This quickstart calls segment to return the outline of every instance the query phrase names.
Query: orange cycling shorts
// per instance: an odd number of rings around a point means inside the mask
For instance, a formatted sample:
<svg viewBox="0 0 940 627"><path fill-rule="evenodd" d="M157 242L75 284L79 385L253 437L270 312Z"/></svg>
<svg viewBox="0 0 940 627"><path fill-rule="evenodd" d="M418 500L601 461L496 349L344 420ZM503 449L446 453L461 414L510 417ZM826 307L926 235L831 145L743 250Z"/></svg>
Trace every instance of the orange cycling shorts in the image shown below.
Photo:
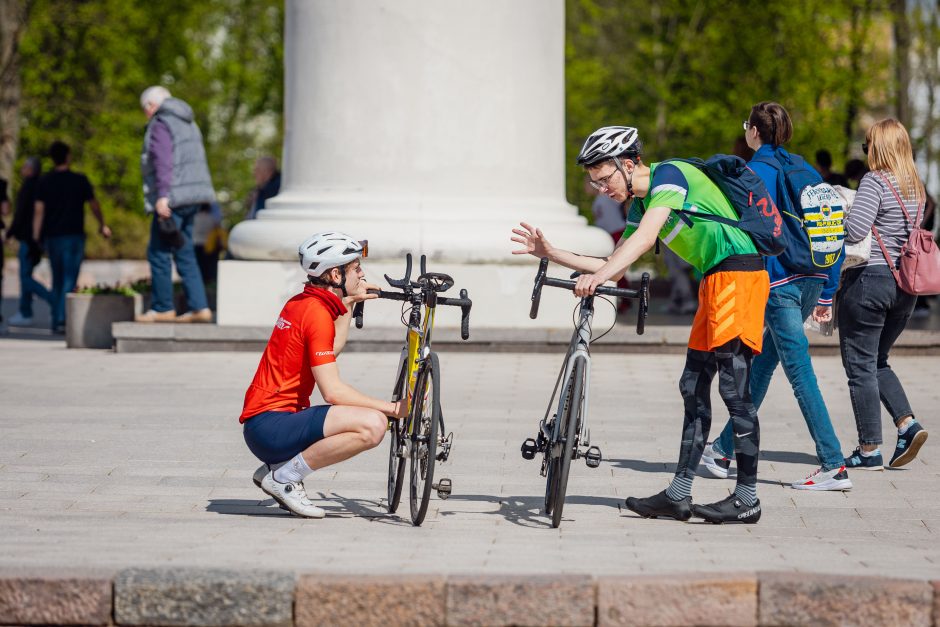
<svg viewBox="0 0 940 627"><path fill-rule="evenodd" d="M769 277L765 270L751 271L725 271L705 275L699 287L699 306L693 322L688 347L694 350L710 351L736 338L752 349L755 355L761 353L765 309L769 294Z"/></svg>

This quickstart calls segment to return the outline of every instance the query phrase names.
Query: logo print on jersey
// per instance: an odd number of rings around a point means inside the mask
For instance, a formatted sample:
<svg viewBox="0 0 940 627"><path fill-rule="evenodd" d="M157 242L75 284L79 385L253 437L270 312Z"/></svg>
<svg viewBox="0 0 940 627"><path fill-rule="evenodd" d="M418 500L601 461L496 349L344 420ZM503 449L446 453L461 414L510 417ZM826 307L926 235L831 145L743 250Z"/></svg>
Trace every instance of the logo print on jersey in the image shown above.
<svg viewBox="0 0 940 627"><path fill-rule="evenodd" d="M276 328L283 330L291 328L292 324L288 321L282 317L279 317L276 323Z"/></svg>

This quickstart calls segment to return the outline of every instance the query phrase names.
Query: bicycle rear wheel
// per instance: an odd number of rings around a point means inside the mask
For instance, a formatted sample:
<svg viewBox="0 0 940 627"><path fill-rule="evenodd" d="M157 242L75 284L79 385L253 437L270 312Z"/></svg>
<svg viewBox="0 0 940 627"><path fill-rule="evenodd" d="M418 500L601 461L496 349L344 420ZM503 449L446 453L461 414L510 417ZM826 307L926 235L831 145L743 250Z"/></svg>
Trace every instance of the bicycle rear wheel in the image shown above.
<svg viewBox="0 0 940 627"><path fill-rule="evenodd" d="M582 405L585 363L583 358L576 358L566 386L567 392L565 405L558 419L559 423L557 431L564 439L551 448L559 454L551 462L547 489L551 493L551 507L552 527L557 528L562 520L571 461L574 455Z"/></svg>
<svg viewBox="0 0 940 627"><path fill-rule="evenodd" d="M423 522L427 512L433 480L437 451L439 425L441 421L439 369L438 359L436 353L430 353L425 367L419 376L415 389L412 417L414 427L410 456L410 499L412 523L419 527Z"/></svg>
<svg viewBox="0 0 940 627"><path fill-rule="evenodd" d="M390 441L388 475L388 507L389 513L395 513L400 503L406 465L404 456L402 454L402 429L404 420L393 420L390 427Z"/></svg>
<svg viewBox="0 0 940 627"><path fill-rule="evenodd" d="M403 431L407 434L407 418L400 420L396 419L390 420L390 440L387 493L389 513L395 513L400 503L406 464L403 452ZM396 386L396 399L405 399L405 370L403 365Z"/></svg>

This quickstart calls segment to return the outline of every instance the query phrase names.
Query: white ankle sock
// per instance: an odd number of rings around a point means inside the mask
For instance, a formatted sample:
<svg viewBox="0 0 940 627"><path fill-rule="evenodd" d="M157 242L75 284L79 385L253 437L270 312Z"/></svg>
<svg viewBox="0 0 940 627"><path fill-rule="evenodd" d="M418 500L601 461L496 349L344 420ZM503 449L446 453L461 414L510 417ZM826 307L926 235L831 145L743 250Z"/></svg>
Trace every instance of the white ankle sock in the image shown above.
<svg viewBox="0 0 940 627"><path fill-rule="evenodd" d="M278 469L274 471L273 475L274 479L280 483L298 483L303 481L307 476L313 472L304 459L302 453L298 454Z"/></svg>
<svg viewBox="0 0 940 627"><path fill-rule="evenodd" d="M907 431L909 429L916 423L916 419L911 419L908 423L904 428L898 428L898 434L900 435L904 435Z"/></svg>
<svg viewBox="0 0 940 627"><path fill-rule="evenodd" d="M859 452L862 457L869 457L880 454L880 450L881 449L877 448L873 450L868 452L867 452L859 448Z"/></svg>

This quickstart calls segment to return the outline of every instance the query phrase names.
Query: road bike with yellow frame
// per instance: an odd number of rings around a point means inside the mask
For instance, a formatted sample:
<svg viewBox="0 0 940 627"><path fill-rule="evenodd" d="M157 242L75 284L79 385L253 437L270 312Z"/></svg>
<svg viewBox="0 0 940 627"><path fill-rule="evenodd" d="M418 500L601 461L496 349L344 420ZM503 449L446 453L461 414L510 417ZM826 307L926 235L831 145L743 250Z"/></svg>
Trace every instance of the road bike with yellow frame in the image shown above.
<svg viewBox="0 0 940 627"><path fill-rule="evenodd" d="M388 285L401 291L375 290L380 298L405 302L410 309L403 309L402 320L407 329L405 343L402 349L392 401L407 399L408 413L404 419L389 419L390 442L388 476L388 508L390 513L396 512L402 493L406 461L410 461L410 509L413 526L422 525L427 512L431 489L437 490L439 498L446 499L450 494L452 485L450 479L442 478L434 484L435 463L448 460L453 441L453 432L447 434L440 402L440 368L438 355L430 349L436 308L440 305L461 307L461 338L469 339L469 315L472 304L465 289L460 290L460 298L449 298L438 295L454 286L454 281L449 275L427 271L425 255L420 258L420 275L415 282L411 280L412 256L407 254L405 277L397 280L385 275ZM357 328L362 328L362 302L354 310Z"/></svg>

